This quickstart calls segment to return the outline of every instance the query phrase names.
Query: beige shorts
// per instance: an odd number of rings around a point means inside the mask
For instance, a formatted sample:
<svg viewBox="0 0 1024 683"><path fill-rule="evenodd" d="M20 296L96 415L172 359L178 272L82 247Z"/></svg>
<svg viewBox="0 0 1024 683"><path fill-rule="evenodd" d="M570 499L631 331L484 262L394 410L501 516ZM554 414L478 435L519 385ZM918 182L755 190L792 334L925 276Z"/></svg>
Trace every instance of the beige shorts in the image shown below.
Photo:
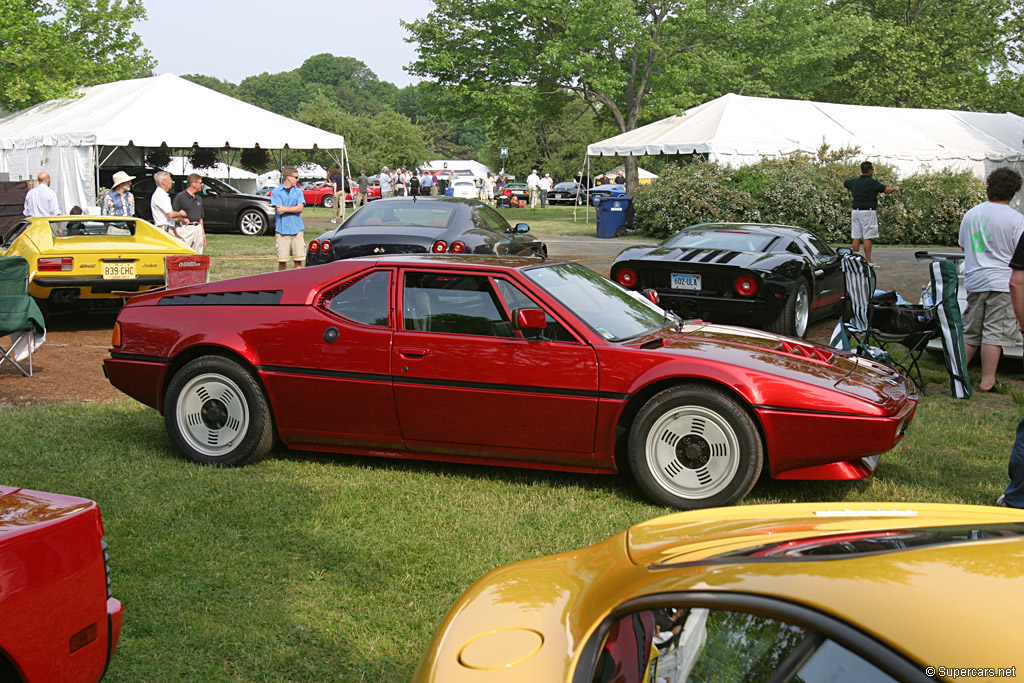
<svg viewBox="0 0 1024 683"><path fill-rule="evenodd" d="M290 259L298 261L305 261L306 247L303 237L303 232L301 231L294 235L288 235L276 234L275 243L277 255L279 262L285 262Z"/></svg>
<svg viewBox="0 0 1024 683"><path fill-rule="evenodd" d="M983 291L982 292L968 292L968 308L964 316L964 343L974 346L988 345L1005 347L1019 345L1020 337L1016 318L1013 311L1009 292Z"/></svg>
<svg viewBox="0 0 1024 683"><path fill-rule="evenodd" d="M858 210L854 209L851 213L851 231L853 239L876 239L879 235L877 213L875 210Z"/></svg>

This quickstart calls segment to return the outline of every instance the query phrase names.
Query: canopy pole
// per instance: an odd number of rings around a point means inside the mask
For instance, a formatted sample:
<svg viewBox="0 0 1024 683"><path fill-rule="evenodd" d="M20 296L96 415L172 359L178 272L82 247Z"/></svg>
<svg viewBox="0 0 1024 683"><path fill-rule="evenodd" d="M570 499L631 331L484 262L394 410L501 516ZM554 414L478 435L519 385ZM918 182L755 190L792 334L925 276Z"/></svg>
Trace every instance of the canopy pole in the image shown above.
<svg viewBox="0 0 1024 683"><path fill-rule="evenodd" d="M578 184L576 197L573 203L574 208L573 219L575 223L577 220L577 213L579 204L580 192L579 181ZM581 182L585 177L584 172L586 171L589 160L589 154L585 154L579 177Z"/></svg>

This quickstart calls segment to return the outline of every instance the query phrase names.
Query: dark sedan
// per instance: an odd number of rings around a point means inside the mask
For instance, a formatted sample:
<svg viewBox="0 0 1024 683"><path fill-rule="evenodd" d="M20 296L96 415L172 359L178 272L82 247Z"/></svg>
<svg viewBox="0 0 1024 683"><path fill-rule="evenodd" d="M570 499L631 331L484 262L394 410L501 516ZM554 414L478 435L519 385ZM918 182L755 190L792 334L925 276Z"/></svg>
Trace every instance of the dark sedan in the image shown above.
<svg viewBox="0 0 1024 683"><path fill-rule="evenodd" d="M575 203L578 199L581 204L584 198L579 195L585 195L587 190L575 181L565 181L556 184L547 193L547 201L550 203Z"/></svg>
<svg viewBox="0 0 1024 683"><path fill-rule="evenodd" d="M363 207L337 228L328 231L308 244L307 266L367 255L421 253L486 254L538 256L546 259L547 249L544 243L528 235L529 225L522 223L512 226L491 207L477 200L438 196L430 197L402 197L383 199Z"/></svg>
<svg viewBox="0 0 1024 683"><path fill-rule="evenodd" d="M228 184L213 178L204 177L202 193L204 210L204 225L209 232L239 232L247 236L260 236L274 231L276 216L269 202L269 197L245 194ZM130 174L136 176L131 188L136 204L136 216L152 222L150 201L156 186L152 175L157 172L152 169L126 169ZM173 197L187 186L187 176L172 173L173 186L169 193ZM110 186L110 178L103 179L108 172L101 169L101 183L106 182L106 186Z"/></svg>
<svg viewBox="0 0 1024 683"><path fill-rule="evenodd" d="M616 256L610 276L628 289L656 289L662 305L686 318L756 327L796 337L804 337L811 320L837 312L845 286L838 253L810 231L794 226L719 223L690 226L656 247L629 247Z"/></svg>

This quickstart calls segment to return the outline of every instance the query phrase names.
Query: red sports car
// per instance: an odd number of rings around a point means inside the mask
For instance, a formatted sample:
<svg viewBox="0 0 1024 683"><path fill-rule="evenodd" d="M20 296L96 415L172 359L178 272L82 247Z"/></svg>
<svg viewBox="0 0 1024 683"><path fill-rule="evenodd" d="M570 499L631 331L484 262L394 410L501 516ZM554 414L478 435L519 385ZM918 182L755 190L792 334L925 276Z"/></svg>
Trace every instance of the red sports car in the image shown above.
<svg viewBox="0 0 1024 683"><path fill-rule="evenodd" d="M303 194L306 206L323 206L326 208L333 208L335 200L335 192L333 186L329 183L321 181L320 182L308 183L301 187Z"/></svg>
<svg viewBox="0 0 1024 683"><path fill-rule="evenodd" d="M105 371L113 386L163 413L170 440L186 457L203 464L241 465L267 454L276 438L297 449L605 473L627 461L641 487L658 503L684 508L730 505L745 498L765 465L772 476L785 479L858 479L871 475L879 456L900 441L915 412L918 397L911 382L891 368L842 351L761 331L682 321L580 264L485 256L408 255L344 260L318 266L233 279L133 297L119 314Z"/></svg>
<svg viewBox="0 0 1024 683"><path fill-rule="evenodd" d="M121 603L111 596L103 525L98 505L90 500L0 485L0 681L35 681L96 682L103 677L118 642L123 610Z"/></svg>

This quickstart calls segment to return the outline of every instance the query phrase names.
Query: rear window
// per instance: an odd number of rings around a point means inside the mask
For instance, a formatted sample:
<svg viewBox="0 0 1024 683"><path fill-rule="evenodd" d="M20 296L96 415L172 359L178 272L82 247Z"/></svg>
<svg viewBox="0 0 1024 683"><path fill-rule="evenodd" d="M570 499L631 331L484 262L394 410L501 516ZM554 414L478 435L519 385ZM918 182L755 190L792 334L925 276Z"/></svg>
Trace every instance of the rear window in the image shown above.
<svg viewBox="0 0 1024 683"><path fill-rule="evenodd" d="M83 236L134 236L136 229L137 221L115 220L105 221L84 219L82 220L50 221L51 234L56 238Z"/></svg>
<svg viewBox="0 0 1024 683"><path fill-rule="evenodd" d="M689 230L679 234L665 242L663 246L672 247L714 249L733 251L754 252L764 252L772 241L776 239L775 235L770 235L732 230Z"/></svg>
<svg viewBox="0 0 1024 683"><path fill-rule="evenodd" d="M460 205L441 202L426 202L404 201L394 202L382 201L369 204L353 214L344 227L359 227L379 225L387 226L428 227L447 228Z"/></svg>

